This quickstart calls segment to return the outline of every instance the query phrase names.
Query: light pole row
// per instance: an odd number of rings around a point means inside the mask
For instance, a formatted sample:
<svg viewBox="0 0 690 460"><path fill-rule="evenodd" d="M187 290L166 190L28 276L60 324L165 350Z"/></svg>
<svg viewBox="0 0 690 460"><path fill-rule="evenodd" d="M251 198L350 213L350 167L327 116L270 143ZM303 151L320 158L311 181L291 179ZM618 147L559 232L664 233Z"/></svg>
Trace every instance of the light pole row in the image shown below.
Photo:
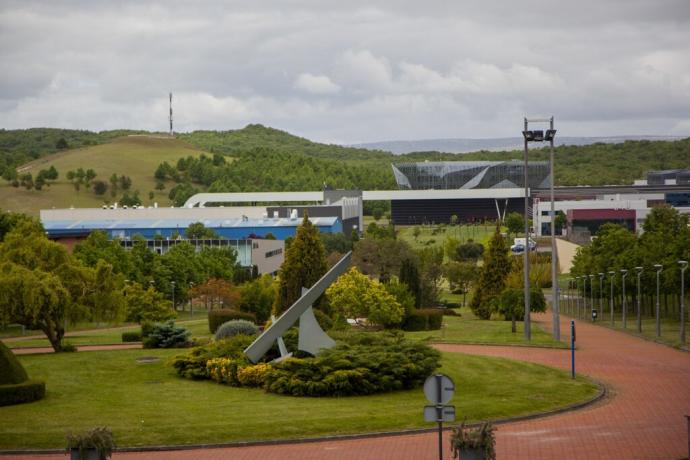
<svg viewBox="0 0 690 460"><path fill-rule="evenodd" d="M587 280L590 279L590 314L592 321L596 321L598 314L594 307L595 302L594 295L594 280L598 275L599 281L599 309L603 312L603 281L606 273L599 273L579 276L571 279L569 287L574 283L577 293L575 305L578 317L582 318L587 308ZM681 275L680 318L680 331L679 336L681 345L685 343L686 336L685 327L685 272L688 266L688 262L684 260L679 260ZM656 286L655 319L655 331L656 337L661 337L660 310L660 275L663 270L663 265L655 263ZM634 267L637 283L636 327L638 333L642 333L641 312L641 276L644 270L642 266ZM627 329L627 315L626 280L629 270L621 268L622 297L622 318L623 329ZM615 325L614 306L614 285L617 271L609 271L610 283L610 320L611 326ZM569 297L568 304L572 310L573 304ZM582 287L579 286L582 280Z"/></svg>

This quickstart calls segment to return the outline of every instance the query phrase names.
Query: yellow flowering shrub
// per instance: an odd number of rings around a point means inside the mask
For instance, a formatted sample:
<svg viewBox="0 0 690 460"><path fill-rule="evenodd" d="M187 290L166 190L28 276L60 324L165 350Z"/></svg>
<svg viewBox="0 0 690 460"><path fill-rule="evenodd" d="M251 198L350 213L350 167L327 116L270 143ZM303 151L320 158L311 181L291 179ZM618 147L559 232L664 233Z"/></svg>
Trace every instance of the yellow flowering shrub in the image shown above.
<svg viewBox="0 0 690 460"><path fill-rule="evenodd" d="M253 387L263 387L266 374L271 370L271 365L266 363L261 363L256 365L252 365L240 368L237 372L237 379L242 386Z"/></svg>

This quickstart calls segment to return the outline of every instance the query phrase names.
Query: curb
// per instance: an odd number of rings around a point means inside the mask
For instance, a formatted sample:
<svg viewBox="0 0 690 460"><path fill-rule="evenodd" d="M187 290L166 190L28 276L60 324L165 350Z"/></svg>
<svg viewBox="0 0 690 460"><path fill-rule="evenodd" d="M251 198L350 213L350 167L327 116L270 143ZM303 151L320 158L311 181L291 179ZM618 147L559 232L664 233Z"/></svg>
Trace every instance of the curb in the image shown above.
<svg viewBox="0 0 690 460"><path fill-rule="evenodd" d="M322 442L331 442L399 436L433 433L438 432L437 428L414 429L368 433L337 435L305 438L250 441L240 441L224 443L196 444L161 446L128 447L115 449L114 452L151 452L178 451L202 449L234 448L260 446L289 445ZM599 402L607 396L608 392L607 386L597 380L591 380L598 385L599 391L593 398L577 403L544 412L519 416L488 420L495 425L500 425L554 416L586 408ZM0 450L0 456L9 455L41 455L66 453L64 449L30 449L28 450ZM465 426L474 428L481 426L482 422L476 422ZM454 427L446 426L442 429L449 432Z"/></svg>

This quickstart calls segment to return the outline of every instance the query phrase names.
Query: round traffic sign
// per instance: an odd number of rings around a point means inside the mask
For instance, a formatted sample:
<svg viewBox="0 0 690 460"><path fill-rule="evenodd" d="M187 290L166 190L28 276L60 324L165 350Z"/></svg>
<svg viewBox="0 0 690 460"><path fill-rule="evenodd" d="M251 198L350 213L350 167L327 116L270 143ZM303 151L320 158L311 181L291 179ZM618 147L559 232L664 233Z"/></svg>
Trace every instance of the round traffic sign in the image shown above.
<svg viewBox="0 0 690 460"><path fill-rule="evenodd" d="M443 374L436 374L427 378L423 387L425 396L430 403L437 405L444 405L450 401L454 394L455 387L451 378Z"/></svg>

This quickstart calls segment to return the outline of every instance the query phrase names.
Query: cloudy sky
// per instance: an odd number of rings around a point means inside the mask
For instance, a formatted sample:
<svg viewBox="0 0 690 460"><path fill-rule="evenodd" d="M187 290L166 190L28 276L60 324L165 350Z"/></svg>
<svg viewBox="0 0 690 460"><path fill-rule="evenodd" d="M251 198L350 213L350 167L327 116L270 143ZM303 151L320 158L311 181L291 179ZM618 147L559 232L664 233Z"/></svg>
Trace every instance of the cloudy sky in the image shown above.
<svg viewBox="0 0 690 460"><path fill-rule="evenodd" d="M43 126L99 130L121 128L166 130L168 91L173 90L176 130L233 129L259 122L319 141L347 143L405 139L515 136L521 130L522 116L555 115L560 134L578 136L653 134L662 135L690 135L690 0L468 0L379 2L351 0L208 2L154 1L0 1L0 128L19 128Z"/></svg>

